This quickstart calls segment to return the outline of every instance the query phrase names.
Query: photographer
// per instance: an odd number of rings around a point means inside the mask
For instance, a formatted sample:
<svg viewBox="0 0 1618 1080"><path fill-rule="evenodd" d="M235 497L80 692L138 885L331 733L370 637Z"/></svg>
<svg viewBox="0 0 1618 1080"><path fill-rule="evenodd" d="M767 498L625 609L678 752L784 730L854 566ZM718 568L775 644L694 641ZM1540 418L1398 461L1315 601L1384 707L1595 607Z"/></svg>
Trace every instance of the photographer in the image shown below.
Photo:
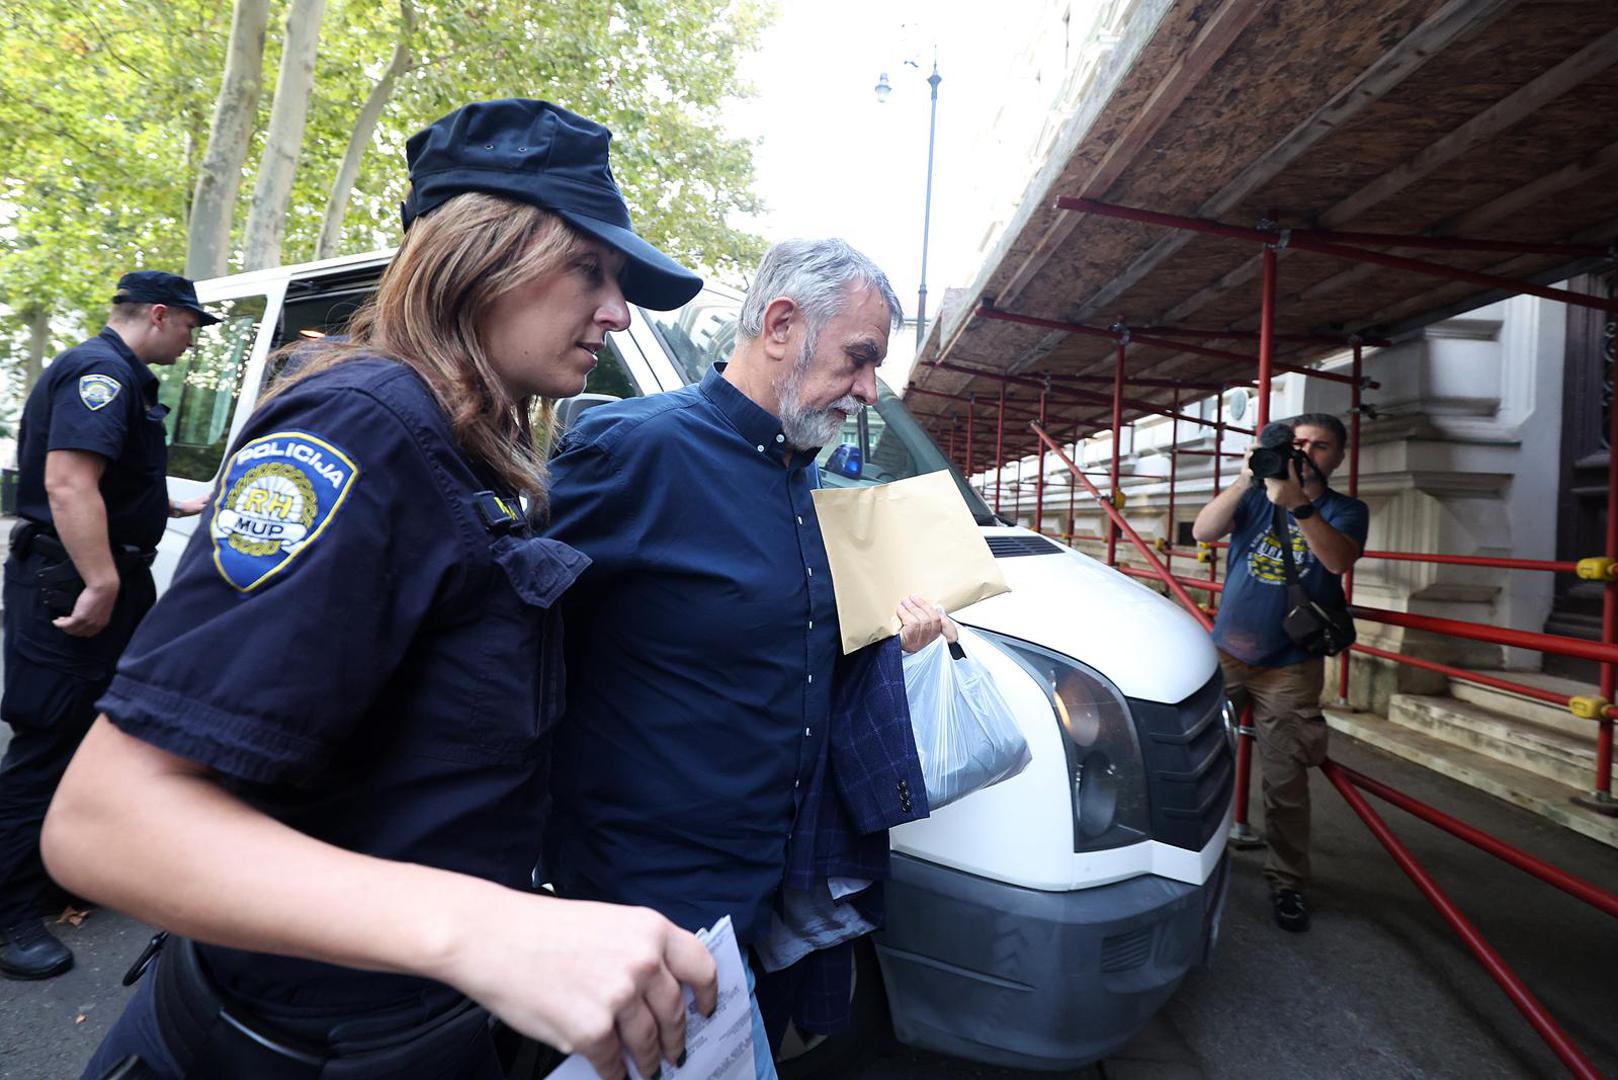
<svg viewBox="0 0 1618 1080"><path fill-rule="evenodd" d="M1210 542L1230 535L1225 588L1213 632L1228 694L1239 707L1250 702L1257 731L1269 853L1264 868L1278 925L1288 931L1308 929L1309 913L1300 890L1309 877L1308 847L1310 820L1307 768L1325 760L1328 729L1319 707L1324 681L1324 654L1298 644L1285 625L1292 610L1287 565L1276 523L1283 519L1298 583L1311 603L1341 613L1345 604L1341 579L1363 552L1368 523L1367 505L1330 489L1328 479L1346 456L1346 430L1331 414L1309 413L1285 423L1268 425L1245 457L1239 481L1218 494L1197 516L1192 531L1198 541Z"/></svg>

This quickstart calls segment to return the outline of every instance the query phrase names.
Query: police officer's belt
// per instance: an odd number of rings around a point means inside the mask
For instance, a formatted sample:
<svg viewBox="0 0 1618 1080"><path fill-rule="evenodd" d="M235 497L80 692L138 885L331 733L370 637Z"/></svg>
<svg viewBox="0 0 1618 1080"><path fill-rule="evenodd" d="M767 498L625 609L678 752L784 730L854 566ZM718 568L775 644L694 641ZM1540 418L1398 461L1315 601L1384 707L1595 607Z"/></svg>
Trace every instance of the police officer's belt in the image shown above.
<svg viewBox="0 0 1618 1080"><path fill-rule="evenodd" d="M406 1027L396 1036L378 1036L339 1054L305 1036L291 1035L258 1016L215 984L191 940L169 935L155 972L154 1005L160 1035L186 1077L250 1077L256 1080L334 1080L338 1077L412 1076L408 1066L441 1041L465 1044L491 1022L488 1013L467 998L427 1022Z"/></svg>
<svg viewBox="0 0 1618 1080"><path fill-rule="evenodd" d="M24 518L13 527L10 538L10 553L20 560L26 558L31 554L38 554L50 562L59 562L69 560L68 552L53 529L48 526ZM143 550L131 545L114 545L113 552L115 562L125 566L151 566L156 556L156 550Z"/></svg>

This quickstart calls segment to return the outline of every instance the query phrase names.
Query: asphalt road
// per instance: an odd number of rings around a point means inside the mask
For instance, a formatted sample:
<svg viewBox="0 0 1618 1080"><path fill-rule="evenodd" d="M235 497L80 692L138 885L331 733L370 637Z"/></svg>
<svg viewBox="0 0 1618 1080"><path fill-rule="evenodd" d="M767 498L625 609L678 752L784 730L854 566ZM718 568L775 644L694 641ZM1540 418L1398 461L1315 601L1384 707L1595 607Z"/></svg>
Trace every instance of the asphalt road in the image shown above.
<svg viewBox="0 0 1618 1080"><path fill-rule="evenodd" d="M1410 1077L1553 1078L1568 1073L1321 776L1312 789L1317 809L1315 929L1298 936L1274 927L1259 869L1263 851L1237 852L1219 953L1210 969L1192 973L1162 1013L1123 1053L1099 1066L1062 1074L1035 1074L985 1067L902 1048L888 1048L850 1080L1003 1080L1040 1075L1099 1080L1223 1080ZM1618 1029L1611 1021L1618 1002L1618 928L1610 918L1401 813L1377 807L1602 1071L1618 1077ZM125 1001L117 979L147 939L146 929L114 911L96 911L79 927L54 927L80 958L74 972L46 983L0 982L0 1080L54 1080L74 1077ZM1618 891L1618 853L1432 773L1337 737L1332 755L1606 888Z"/></svg>

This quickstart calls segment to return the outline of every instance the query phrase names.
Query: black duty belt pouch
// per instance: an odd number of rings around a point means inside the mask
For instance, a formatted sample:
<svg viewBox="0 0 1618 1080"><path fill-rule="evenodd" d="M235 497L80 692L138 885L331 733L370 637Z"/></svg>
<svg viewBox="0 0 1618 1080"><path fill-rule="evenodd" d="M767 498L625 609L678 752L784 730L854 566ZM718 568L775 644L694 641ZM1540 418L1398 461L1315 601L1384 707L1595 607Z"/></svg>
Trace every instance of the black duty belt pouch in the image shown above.
<svg viewBox="0 0 1618 1080"><path fill-rule="evenodd" d="M85 587L85 583L70 560L47 565L35 572L34 577L39 590L40 599L48 614L58 617L72 615L77 599Z"/></svg>
<svg viewBox="0 0 1618 1080"><path fill-rule="evenodd" d="M1283 619L1283 630L1291 641L1311 656L1334 656L1348 649L1356 641L1356 632L1353 619L1346 607L1324 604L1310 597L1300 582L1292 551L1291 539L1285 512L1280 506L1273 506L1274 530L1281 547L1286 576L1288 600L1287 611Z"/></svg>
<svg viewBox="0 0 1618 1080"><path fill-rule="evenodd" d="M85 587L85 583L73 564L64 545L47 527L25 519L12 528L9 551L19 560L37 554L47 564L33 573L42 604L52 617L71 616L78 597ZM131 546L118 546L113 550L114 561L122 575L151 566L155 560L156 551L144 551Z"/></svg>
<svg viewBox="0 0 1618 1080"><path fill-rule="evenodd" d="M490 1021L487 1011L464 999L432 1020L374 1038L339 1041L327 1046L280 1029L225 996L206 970L193 941L170 936L157 965L153 997L159 1032L187 1078L250 1077L259 1080L416 1080L456 1075L456 1067L469 1058L469 1047L486 1034Z"/></svg>

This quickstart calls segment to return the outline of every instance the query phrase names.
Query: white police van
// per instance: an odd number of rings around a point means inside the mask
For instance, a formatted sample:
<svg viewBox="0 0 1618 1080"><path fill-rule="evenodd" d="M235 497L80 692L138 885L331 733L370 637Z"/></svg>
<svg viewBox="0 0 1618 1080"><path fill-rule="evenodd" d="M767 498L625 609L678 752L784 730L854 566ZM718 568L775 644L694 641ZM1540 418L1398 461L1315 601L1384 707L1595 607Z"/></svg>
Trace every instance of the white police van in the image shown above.
<svg viewBox="0 0 1618 1080"><path fill-rule="evenodd" d="M1057 1070L1095 1061L1120 1048L1162 1006L1191 967L1209 960L1225 895L1233 761L1219 669L1208 635L1174 604L1082 554L997 518L957 473L955 479L1012 591L956 613L966 648L986 665L1014 710L1034 756L1023 774L894 831L887 928L862 946L852 988L855 1027L846 1037L789 1040L784 1075L846 1075L852 1059L892 1032L903 1043L995 1065ZM162 378L161 400L170 406L170 494L184 499L212 489L228 446L274 374L267 364L273 349L336 330L373 289L388 253L374 253L199 282L199 298L223 318ZM712 288L677 313L632 310L632 326L611 336L586 393L626 397L668 391L694 381L732 349L739 299ZM856 445L823 473L827 486L876 484L951 467L896 396L883 387L878 404L847 423L841 442ZM171 521L155 567L160 589L168 583L183 545L204 517Z"/></svg>

